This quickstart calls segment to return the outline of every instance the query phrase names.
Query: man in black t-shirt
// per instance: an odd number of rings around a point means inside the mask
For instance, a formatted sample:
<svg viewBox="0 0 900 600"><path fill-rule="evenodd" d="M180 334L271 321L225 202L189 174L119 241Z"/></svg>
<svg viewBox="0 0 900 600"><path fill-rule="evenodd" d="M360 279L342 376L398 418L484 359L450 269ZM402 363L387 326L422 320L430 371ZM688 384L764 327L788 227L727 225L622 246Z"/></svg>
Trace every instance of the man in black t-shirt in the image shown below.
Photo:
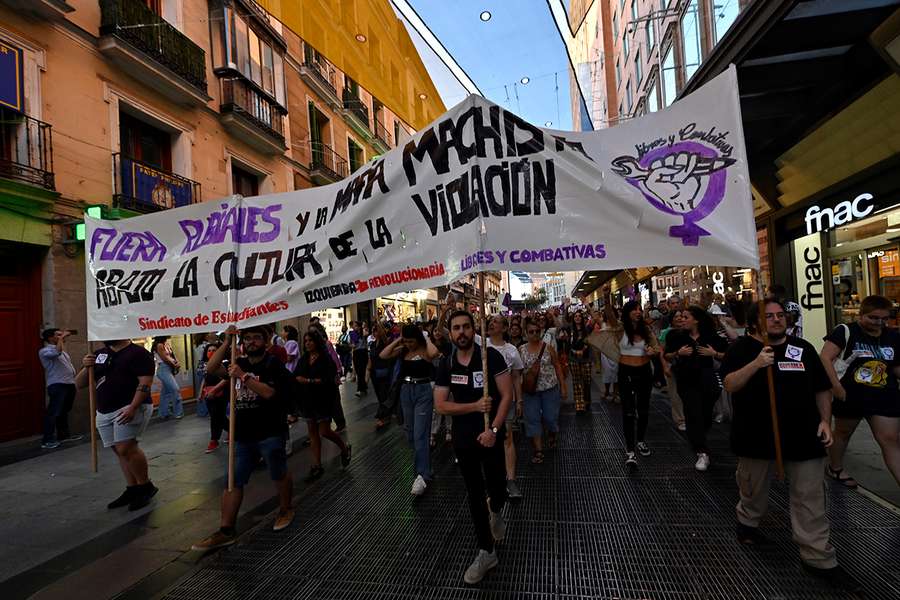
<svg viewBox="0 0 900 600"><path fill-rule="evenodd" d="M149 479L147 459L138 444L138 439L145 431L153 410L150 389L155 372L153 356L144 348L126 339L107 342L103 348L83 358L83 368L76 376L76 387L83 388L88 386L88 367L94 368L96 392L96 426L104 446L114 451L126 480L127 488L120 497L108 504L109 510L127 505L133 511L146 506L158 490Z"/></svg>
<svg viewBox="0 0 900 600"><path fill-rule="evenodd" d="M483 373L482 348L474 342L474 318L467 311L455 311L450 318L450 337L456 348L441 360L435 379L434 402L436 412L453 416L453 442L458 465L466 485L471 513L475 526L479 550L475 560L465 572L464 579L467 584L476 584L498 563L493 544L505 537L506 524L500 514L507 496L504 445L506 416L513 399L513 387L510 373L503 355L493 348L487 348L488 374ZM485 428L484 413L489 414L489 427ZM485 500L486 493L490 500L490 515ZM487 397L483 397L485 384L489 385Z"/></svg>
<svg viewBox="0 0 900 600"><path fill-rule="evenodd" d="M886 327L893 308L891 300L882 296L872 295L861 301L858 321L847 325L839 325L826 337L821 356L832 382L834 398L833 411L835 419L834 444L829 450L830 463L825 472L829 477L848 487L857 488L857 482L843 471L843 458L852 435L861 420L865 418L881 448L885 464L900 484L900 390L897 385L900 372L900 334ZM837 358L849 363L845 373L838 379L833 363Z"/></svg>
<svg viewBox="0 0 900 600"><path fill-rule="evenodd" d="M739 542L749 545L766 544L767 540L758 531L759 524L766 511L775 455L774 438L766 369L772 367L781 445L785 470L789 481L792 530L805 568L811 573L842 589L854 591L860 586L837 563L834 549L831 544L824 485L825 447L831 446L831 384L816 350L805 340L786 335L786 309L778 300L768 300L765 304L765 318L769 345L764 347L762 334L757 330L759 306L753 304L748 315L748 335L739 339L727 352L721 368L725 389L731 393L733 404L732 447L738 458L736 477L741 497L737 505L737 534Z"/></svg>
<svg viewBox="0 0 900 600"><path fill-rule="evenodd" d="M231 443L235 445L234 490L223 492L221 523L219 531L193 546L193 550L208 550L232 544L235 540L235 524L243 496L243 489L261 456L267 464L271 478L276 484L280 509L272 530L279 531L290 525L295 514L291 506L293 482L287 467L285 444L287 432L287 399L292 383L292 376L277 358L267 353L268 330L261 326L245 328L241 333L244 355L238 358L234 364L225 364L237 330L232 326L228 331L229 336L209 360L206 373L235 379L236 394L234 403L235 435Z"/></svg>

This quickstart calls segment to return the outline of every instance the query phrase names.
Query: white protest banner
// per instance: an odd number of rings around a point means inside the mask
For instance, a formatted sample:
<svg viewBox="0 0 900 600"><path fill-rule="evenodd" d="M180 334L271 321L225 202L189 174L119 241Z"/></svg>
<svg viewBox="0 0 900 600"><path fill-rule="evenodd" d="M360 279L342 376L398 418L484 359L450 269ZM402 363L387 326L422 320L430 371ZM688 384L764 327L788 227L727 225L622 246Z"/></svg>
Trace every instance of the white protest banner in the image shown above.
<svg viewBox="0 0 900 600"><path fill-rule="evenodd" d="M756 238L735 73L732 69L668 109L596 133L543 130L478 96L469 97L407 143L370 162L342 182L318 188L250 198L227 198L118 221L86 219L88 329L91 340L207 331L269 322L403 291L448 284L465 274L485 270L551 271L625 268L655 265L701 264L758 267Z"/></svg>

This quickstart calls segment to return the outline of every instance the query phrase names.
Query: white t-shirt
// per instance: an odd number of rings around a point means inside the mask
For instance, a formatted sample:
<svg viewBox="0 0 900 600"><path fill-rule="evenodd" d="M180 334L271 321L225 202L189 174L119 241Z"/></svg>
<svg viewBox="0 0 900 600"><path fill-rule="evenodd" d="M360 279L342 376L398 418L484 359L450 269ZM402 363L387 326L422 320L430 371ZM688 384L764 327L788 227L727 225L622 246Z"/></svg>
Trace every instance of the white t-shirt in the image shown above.
<svg viewBox="0 0 900 600"><path fill-rule="evenodd" d="M501 346L496 346L489 337L487 347L492 347L499 351L504 358L508 367L513 370L524 370L524 365L521 356L515 346L507 342L506 342Z"/></svg>

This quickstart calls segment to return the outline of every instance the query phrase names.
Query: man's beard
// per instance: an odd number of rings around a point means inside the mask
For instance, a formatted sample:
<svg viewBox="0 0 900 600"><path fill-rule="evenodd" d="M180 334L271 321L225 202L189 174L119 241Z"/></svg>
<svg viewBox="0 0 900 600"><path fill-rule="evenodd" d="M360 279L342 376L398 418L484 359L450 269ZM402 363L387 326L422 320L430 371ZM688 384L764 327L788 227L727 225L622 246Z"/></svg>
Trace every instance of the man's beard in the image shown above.
<svg viewBox="0 0 900 600"><path fill-rule="evenodd" d="M254 349L246 349L245 351L246 355L254 358L263 356L265 353L265 348L258 348Z"/></svg>
<svg viewBox="0 0 900 600"><path fill-rule="evenodd" d="M779 341L785 338L786 336L786 331L784 331L780 333L769 333L768 336L769 341Z"/></svg>
<svg viewBox="0 0 900 600"><path fill-rule="evenodd" d="M473 338L463 335L456 339L456 344L458 348L466 349L470 347L473 342Z"/></svg>

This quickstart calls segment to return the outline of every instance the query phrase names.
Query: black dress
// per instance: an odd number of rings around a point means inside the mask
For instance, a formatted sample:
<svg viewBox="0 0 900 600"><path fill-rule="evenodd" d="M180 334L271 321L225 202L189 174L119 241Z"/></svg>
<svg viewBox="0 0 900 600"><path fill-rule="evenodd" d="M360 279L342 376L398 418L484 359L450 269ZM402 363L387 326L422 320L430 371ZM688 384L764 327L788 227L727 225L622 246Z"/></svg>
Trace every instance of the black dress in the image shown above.
<svg viewBox="0 0 900 600"><path fill-rule="evenodd" d="M295 377L302 377L312 380L320 380L322 383L299 383L299 398L300 412L304 419L317 422L330 421L333 417L333 403L336 392L336 366L330 356L326 353L320 353L315 361L310 365L310 354L305 352L297 363L294 373Z"/></svg>

